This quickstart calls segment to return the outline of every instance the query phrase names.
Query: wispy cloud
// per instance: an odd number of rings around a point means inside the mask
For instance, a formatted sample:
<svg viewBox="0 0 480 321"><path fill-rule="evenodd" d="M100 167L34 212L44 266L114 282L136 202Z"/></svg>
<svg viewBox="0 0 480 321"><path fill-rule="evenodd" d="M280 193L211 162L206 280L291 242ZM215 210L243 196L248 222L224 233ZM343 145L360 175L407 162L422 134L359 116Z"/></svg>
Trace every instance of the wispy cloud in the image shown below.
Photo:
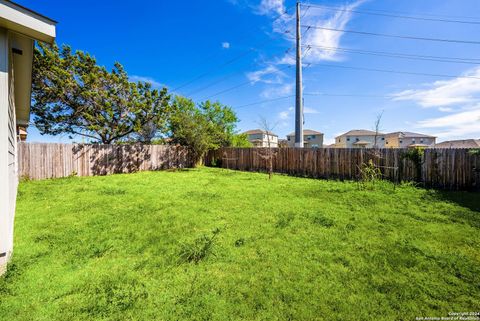
<svg viewBox="0 0 480 321"><path fill-rule="evenodd" d="M423 108L437 108L440 112L449 113L449 115L437 117L433 117L411 124L416 128L429 130L433 134L442 140L447 139L464 138L468 136L475 138L480 137L480 79L470 78L464 78L465 76L474 77L480 77L480 66L464 72L460 77L449 80L444 80L436 81L430 84L423 84L420 88L407 90L394 94L393 101L410 101L418 105Z"/></svg>
<svg viewBox="0 0 480 321"><path fill-rule="evenodd" d="M278 118L282 120L287 120L291 118L293 116L294 112L294 107L289 107L289 108L278 113ZM321 113L317 110L312 108L306 107L304 107L304 113L307 114L318 114Z"/></svg>
<svg viewBox="0 0 480 321"><path fill-rule="evenodd" d="M322 61L338 61L344 59L341 53L331 49L339 46L344 33L337 31L311 28L304 31L303 43L311 46L308 51L305 51L305 60L311 63L316 63ZM352 11L367 0L358 0L338 7L340 9L334 11L324 8L312 8L302 20L302 24L315 27L334 29L344 29L352 18ZM294 30L295 19L291 18L280 19L275 21L273 29L277 32L284 32L284 30ZM278 61L280 63L293 64L295 60L290 56L286 56ZM290 36L286 38L293 43L295 40Z"/></svg>
<svg viewBox="0 0 480 321"><path fill-rule="evenodd" d="M285 11L285 7L284 0L261 0L261 1L258 7L257 6L257 11L259 14L266 15L274 13L275 14L283 14Z"/></svg>
<svg viewBox="0 0 480 321"><path fill-rule="evenodd" d="M317 110L312 108L306 107L304 107L304 113L307 114L318 114L321 113Z"/></svg>
<svg viewBox="0 0 480 321"><path fill-rule="evenodd" d="M466 137L473 138L480 138L480 105L478 105L471 110L456 113L446 116L419 121L416 127L432 129L435 136L445 139L466 138Z"/></svg>
<svg viewBox="0 0 480 321"><path fill-rule="evenodd" d="M150 77L134 75L130 75L132 76L129 76L129 80L133 82L145 82L149 83L155 88L160 88L165 86L165 85L161 83Z"/></svg>
<svg viewBox="0 0 480 321"><path fill-rule="evenodd" d="M417 89L410 89L394 94L394 100L399 101L412 101L423 107L443 107L440 111L452 111L452 108L446 108L446 106L474 103L480 101L480 79L470 78L453 78L455 79L437 81L431 84L424 85L423 88ZM480 67L479 67L466 71L462 76L476 77L480 77Z"/></svg>
<svg viewBox="0 0 480 321"><path fill-rule="evenodd" d="M305 53L305 61L309 63L315 63L327 60L332 61L341 60L341 55L337 52L320 48L313 46L332 47L338 47L344 33L332 31L312 28L307 31L304 38L304 43L312 45ZM285 91L284 80L287 78L284 73L278 73L278 65L295 65L295 59L291 53L287 52L282 56L267 62L266 66L256 71L247 73L247 77L254 83L261 82L272 85L271 88L266 89L260 94L264 97L274 97L276 92L281 92ZM352 15L351 11L367 0L358 0L340 7L346 10L335 11L317 8L312 8L304 18L302 24L319 27L323 27L337 29L343 29L351 19ZM286 30L294 30L295 20L295 14L285 14L286 9L284 0L262 0L256 8L255 6L254 13L269 16L274 20L272 27L272 31L284 35L286 40L293 45L294 41L291 36L291 33L285 33ZM281 18L277 19L281 14Z"/></svg>
<svg viewBox="0 0 480 321"><path fill-rule="evenodd" d="M228 42L223 42L222 44L222 48L225 49L229 49L230 47L230 43Z"/></svg>
<svg viewBox="0 0 480 321"><path fill-rule="evenodd" d="M291 107L286 110L279 112L278 117L279 119L284 120L290 119L290 117L294 109L295 108Z"/></svg>
<svg viewBox="0 0 480 321"><path fill-rule="evenodd" d="M288 83L289 84L285 84L278 86L269 86L262 91L260 95L263 98L268 99L272 99L287 96L292 94L294 89L292 84Z"/></svg>
<svg viewBox="0 0 480 321"><path fill-rule="evenodd" d="M262 82L268 84L279 84L283 83L283 80L287 75L277 67L273 65L269 65L262 69L252 72L248 72L246 75L249 80L254 84L258 82Z"/></svg>

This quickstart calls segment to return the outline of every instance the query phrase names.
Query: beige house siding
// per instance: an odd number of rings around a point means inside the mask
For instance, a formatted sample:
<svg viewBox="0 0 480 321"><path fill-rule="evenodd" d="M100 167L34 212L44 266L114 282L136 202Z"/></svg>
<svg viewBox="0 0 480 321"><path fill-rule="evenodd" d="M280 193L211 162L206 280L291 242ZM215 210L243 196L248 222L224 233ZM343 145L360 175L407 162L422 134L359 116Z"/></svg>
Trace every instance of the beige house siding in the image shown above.
<svg viewBox="0 0 480 321"><path fill-rule="evenodd" d="M270 134L262 133L257 133L253 134L249 134L248 136L248 140L255 146L253 147L271 147L273 148L278 147L278 136Z"/></svg>
<svg viewBox="0 0 480 321"><path fill-rule="evenodd" d="M420 144L422 145L431 146L435 145L436 139L435 137L415 136L402 137L398 137L398 135L386 135L385 140L385 148L407 148L411 145L416 145Z"/></svg>
<svg viewBox="0 0 480 321"><path fill-rule="evenodd" d="M324 134L322 133L304 133L304 148L323 148L323 144ZM288 147L295 147L295 135L287 135L287 141Z"/></svg>
<svg viewBox="0 0 480 321"><path fill-rule="evenodd" d="M431 146L435 145L435 137L402 137L404 138L396 137L386 137L385 147L390 148L406 148L411 145L414 144L421 144L429 146Z"/></svg>
<svg viewBox="0 0 480 321"><path fill-rule="evenodd" d="M375 135L344 135L336 137L335 146L337 148L373 148L375 144ZM385 135L377 135L377 147L382 149L385 145ZM354 143L365 142L365 145L359 145Z"/></svg>

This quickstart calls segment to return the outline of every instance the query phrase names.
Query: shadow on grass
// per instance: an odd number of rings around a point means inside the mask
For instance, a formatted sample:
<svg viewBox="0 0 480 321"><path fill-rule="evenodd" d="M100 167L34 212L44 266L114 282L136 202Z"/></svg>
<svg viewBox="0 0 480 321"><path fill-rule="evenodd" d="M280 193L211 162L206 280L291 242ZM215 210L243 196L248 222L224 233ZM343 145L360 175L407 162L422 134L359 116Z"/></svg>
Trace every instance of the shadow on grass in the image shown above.
<svg viewBox="0 0 480 321"><path fill-rule="evenodd" d="M442 201L444 201L458 205L466 209L467 210L455 210L447 213L453 221L460 220L466 221L470 225L477 228L480 228L480 192L464 192L442 191L436 191L432 196L432 197Z"/></svg>

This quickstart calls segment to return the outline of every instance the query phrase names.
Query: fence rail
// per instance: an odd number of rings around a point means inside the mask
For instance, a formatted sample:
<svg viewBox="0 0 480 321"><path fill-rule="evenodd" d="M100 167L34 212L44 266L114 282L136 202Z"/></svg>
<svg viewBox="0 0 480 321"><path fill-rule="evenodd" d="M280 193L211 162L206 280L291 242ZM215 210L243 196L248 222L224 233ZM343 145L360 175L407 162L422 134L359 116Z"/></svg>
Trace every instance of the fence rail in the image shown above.
<svg viewBox="0 0 480 321"><path fill-rule="evenodd" d="M31 143L18 143L18 152L19 176L34 179L58 178L73 175L83 176L106 175L117 173L128 173L140 171L193 167L193 162L187 149L183 147L164 145L95 145L73 144Z"/></svg>
<svg viewBox="0 0 480 321"><path fill-rule="evenodd" d="M480 156L472 154L468 149L426 149L418 163L406 156L408 149L339 149L335 148L313 149L287 148L273 148L273 172L316 178L349 179L359 179L361 165L368 162L370 158L381 171L384 178L395 182L406 181L412 181L421 182L424 186L444 189L459 190L480 189ZM205 160L206 165L246 171L268 171L268 165L267 150L263 148L225 148L209 152Z"/></svg>

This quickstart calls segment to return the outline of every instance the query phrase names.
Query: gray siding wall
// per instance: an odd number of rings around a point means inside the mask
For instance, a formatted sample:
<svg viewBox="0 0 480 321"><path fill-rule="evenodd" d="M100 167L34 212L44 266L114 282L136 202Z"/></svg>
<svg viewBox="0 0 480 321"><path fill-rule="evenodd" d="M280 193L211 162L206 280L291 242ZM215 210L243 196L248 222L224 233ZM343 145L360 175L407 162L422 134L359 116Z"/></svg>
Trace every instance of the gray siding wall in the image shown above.
<svg viewBox="0 0 480 321"><path fill-rule="evenodd" d="M9 169L9 142L8 138L9 124L9 119L8 110L9 106L8 95L9 91L8 80L8 40L6 30L0 28L0 274L5 273L7 259L10 251L9 244L9 237L10 229L8 225L10 220L10 192Z"/></svg>
<svg viewBox="0 0 480 321"><path fill-rule="evenodd" d="M13 58L10 51L9 34L6 30L0 28L0 275L6 271L6 264L12 254L13 246L13 227L18 179L17 172L17 153L16 124L14 92Z"/></svg>

